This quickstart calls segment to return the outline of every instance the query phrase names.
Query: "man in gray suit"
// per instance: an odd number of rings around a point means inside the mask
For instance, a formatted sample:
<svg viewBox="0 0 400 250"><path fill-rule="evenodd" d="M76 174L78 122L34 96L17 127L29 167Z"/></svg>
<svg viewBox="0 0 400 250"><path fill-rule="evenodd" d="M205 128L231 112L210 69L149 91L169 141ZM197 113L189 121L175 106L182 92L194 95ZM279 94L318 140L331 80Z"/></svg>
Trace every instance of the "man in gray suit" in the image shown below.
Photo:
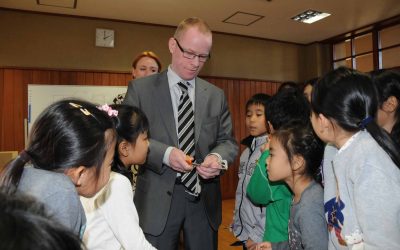
<svg viewBox="0 0 400 250"><path fill-rule="evenodd" d="M220 181L221 167L223 160L232 163L237 154L238 146L232 135L232 123L224 92L213 85L197 77L199 72L209 57L212 44L212 34L207 24L199 18L188 18L180 23L173 37L169 39L168 47L172 56L172 61L167 70L158 74L136 80L129 84L124 103L136 106L142 109L148 117L150 125L150 149L146 164L140 168L134 200L140 219L140 224L148 240L158 249L177 249L180 230L183 230L185 249L217 249L218 228L221 222L221 198ZM195 117L192 132L193 144L189 138L186 143L192 145L192 151L185 149L181 142L182 133L180 123L184 127L190 127L194 119L189 119L182 123L180 119L182 106L187 106L189 110L193 110L188 117ZM185 184L185 176L191 174L192 187ZM193 170L187 155L191 156L192 160L199 164ZM190 99L189 104L182 104L182 98L186 93L186 101ZM184 85L185 90L179 86Z"/></svg>

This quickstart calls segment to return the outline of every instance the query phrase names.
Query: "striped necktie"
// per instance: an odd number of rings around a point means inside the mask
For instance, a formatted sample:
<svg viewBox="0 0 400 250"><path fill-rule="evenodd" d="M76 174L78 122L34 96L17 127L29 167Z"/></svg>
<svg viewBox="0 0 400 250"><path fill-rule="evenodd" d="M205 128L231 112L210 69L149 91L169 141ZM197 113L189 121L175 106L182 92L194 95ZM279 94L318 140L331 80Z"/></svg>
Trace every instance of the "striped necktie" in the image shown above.
<svg viewBox="0 0 400 250"><path fill-rule="evenodd" d="M179 81L178 85L182 92L179 102L178 111L178 137L179 147L184 153L193 157L194 159L195 153L195 141L194 128L195 130L194 121L194 115L193 106L191 101L189 97L188 88L189 87L185 84ZM196 169L191 170L193 171L186 173L181 176L181 181L187 189L188 193L197 197L201 191L201 188L199 178Z"/></svg>

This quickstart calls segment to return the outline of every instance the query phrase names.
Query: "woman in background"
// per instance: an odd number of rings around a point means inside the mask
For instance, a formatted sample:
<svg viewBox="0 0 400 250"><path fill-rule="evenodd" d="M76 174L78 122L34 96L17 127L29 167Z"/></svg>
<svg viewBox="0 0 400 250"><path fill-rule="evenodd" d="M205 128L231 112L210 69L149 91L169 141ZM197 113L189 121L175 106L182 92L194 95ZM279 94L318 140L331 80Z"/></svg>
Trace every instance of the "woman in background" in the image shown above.
<svg viewBox="0 0 400 250"><path fill-rule="evenodd" d="M161 72L161 70L162 66L160 60L156 54L154 52L150 51L145 51L141 53L133 60L132 65L132 79L137 79ZM122 104L123 101L125 97L125 93L120 93L122 94L118 94L118 96L114 98L113 103L116 104Z"/></svg>
<svg viewBox="0 0 400 250"><path fill-rule="evenodd" d="M160 72L162 67L161 64L160 60L156 54L154 52L150 51L145 51L141 53L140 53L134 60L132 64L132 79L136 79Z"/></svg>

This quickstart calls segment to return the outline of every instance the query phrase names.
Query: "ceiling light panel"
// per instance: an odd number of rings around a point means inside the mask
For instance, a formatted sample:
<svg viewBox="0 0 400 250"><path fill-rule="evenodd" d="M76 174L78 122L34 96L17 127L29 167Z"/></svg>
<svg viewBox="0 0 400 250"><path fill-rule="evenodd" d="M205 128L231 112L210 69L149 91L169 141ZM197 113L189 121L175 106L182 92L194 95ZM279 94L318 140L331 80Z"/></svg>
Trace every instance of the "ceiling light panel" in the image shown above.
<svg viewBox="0 0 400 250"><path fill-rule="evenodd" d="M310 24L320 20L331 15L331 14L313 10L308 10L291 18L292 20Z"/></svg>

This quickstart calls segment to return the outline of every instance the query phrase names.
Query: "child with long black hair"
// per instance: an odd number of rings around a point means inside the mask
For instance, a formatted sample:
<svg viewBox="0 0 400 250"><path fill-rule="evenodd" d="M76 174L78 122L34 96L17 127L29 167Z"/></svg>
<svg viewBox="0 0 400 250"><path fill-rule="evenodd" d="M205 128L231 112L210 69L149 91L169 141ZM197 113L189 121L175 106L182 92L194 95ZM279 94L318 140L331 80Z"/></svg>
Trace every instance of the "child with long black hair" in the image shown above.
<svg viewBox="0 0 400 250"><path fill-rule="evenodd" d="M77 235L82 236L85 228L86 220L84 212L78 196L92 197L106 184L109 178L115 147L116 139L114 125L112 118L113 113L107 113L90 103L74 99L57 101L44 110L34 124L30 133L30 139L28 147L20 153L18 157L7 165L0 174L0 184L7 193L20 192L33 196L40 202L44 203L47 210L52 218L66 227Z"/></svg>
<svg viewBox="0 0 400 250"><path fill-rule="evenodd" d="M371 80L368 76L351 69L339 68L325 75L314 87L311 100L312 112L311 120L314 130L321 139L329 144L324 157L324 168L325 184L324 197L326 217L330 234L329 249L400 249L400 161L399 152L389 135L374 120L377 112L378 104L376 91ZM332 156L326 152L333 152Z"/></svg>

